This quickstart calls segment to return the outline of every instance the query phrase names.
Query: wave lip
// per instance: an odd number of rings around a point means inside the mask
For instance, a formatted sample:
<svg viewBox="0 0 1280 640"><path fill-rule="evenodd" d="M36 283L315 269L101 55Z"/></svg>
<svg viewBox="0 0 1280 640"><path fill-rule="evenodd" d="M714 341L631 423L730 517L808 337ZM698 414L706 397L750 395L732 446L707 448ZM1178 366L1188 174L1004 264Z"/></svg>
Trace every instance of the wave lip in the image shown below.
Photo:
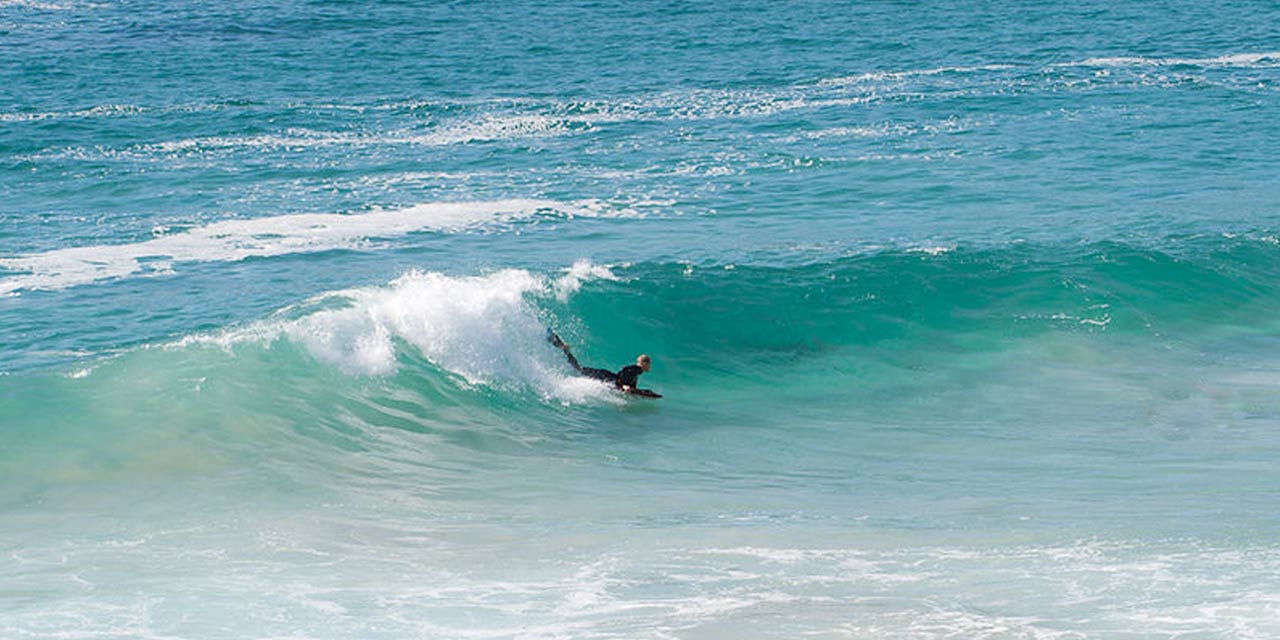
<svg viewBox="0 0 1280 640"><path fill-rule="evenodd" d="M546 210L568 211L575 215L591 215L591 211L547 200L515 199L497 201L423 204L402 209L378 210L362 214L295 214L243 220L225 220L179 233L130 244L71 247L27 256L0 258L0 268L20 273L0 279L0 296L14 295L23 290L55 290L77 285L127 277L139 273L167 273L176 262L238 261L248 258L366 247L369 238L398 236L420 231L444 231L524 218Z"/></svg>

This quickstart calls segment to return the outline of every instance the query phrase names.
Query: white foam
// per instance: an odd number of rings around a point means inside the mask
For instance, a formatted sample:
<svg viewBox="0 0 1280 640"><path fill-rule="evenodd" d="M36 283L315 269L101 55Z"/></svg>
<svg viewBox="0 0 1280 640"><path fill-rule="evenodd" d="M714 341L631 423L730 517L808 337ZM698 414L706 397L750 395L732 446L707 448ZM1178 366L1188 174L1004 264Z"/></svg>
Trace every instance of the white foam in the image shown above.
<svg viewBox="0 0 1280 640"><path fill-rule="evenodd" d="M561 135L573 131L576 122L583 123L578 127L584 131L588 130L589 122L584 119L559 118L534 114L520 115L495 115L489 114L479 118L466 120L438 131L406 139L408 141L429 146L440 146L470 142L496 141L532 137Z"/></svg>
<svg viewBox="0 0 1280 640"><path fill-rule="evenodd" d="M453 277L438 273L409 272L385 286L332 292L279 312L274 319L215 335L191 336L169 346L178 348L205 342L227 348L249 342L269 344L283 338L303 347L313 357L348 374L379 376L393 374L397 369L398 346L408 345L436 366L462 378L467 384L527 389L566 402L615 398L603 384L572 374L562 354L547 343L536 299L569 295L591 279L618 279L607 267L580 262L565 270L564 276L553 279L512 268L481 276ZM294 318L301 310L315 307L323 309Z"/></svg>
<svg viewBox="0 0 1280 640"><path fill-rule="evenodd" d="M486 114L478 117L466 119L430 132L418 134L396 132L374 135L291 128L278 133L249 136L207 136L145 145L138 148L144 153L176 153L180 152L245 149L307 149L339 146L354 147L409 145L433 147L475 142L495 141L561 135L577 130L588 131L591 123L581 119L561 118L532 114L512 114L508 115Z"/></svg>
<svg viewBox="0 0 1280 640"><path fill-rule="evenodd" d="M565 275L555 280L552 287L558 299L565 301L572 294L577 292L585 281L602 279L615 281L619 280L608 267L593 264L584 260L579 260L569 268L565 270Z"/></svg>
<svg viewBox="0 0 1280 640"><path fill-rule="evenodd" d="M859 105L881 99L882 83L1015 70L1031 72L1057 68L1086 67L1152 67L1175 66L1268 68L1280 66L1280 51L1235 53L1206 57L1099 56L1082 60L1040 65L998 63L889 71L872 71L793 85L776 90L729 90L699 89L665 92L615 100L564 103L552 100L491 100L405 101L376 104L286 103L282 107L348 111L415 109L445 105L477 106L483 112L444 122L443 126L419 134L411 131L378 133L317 132L299 129L254 136L211 136L143 145L142 150L170 151L248 147L299 148L341 145L360 146L404 144L434 146L568 134L592 130L595 125L616 122L688 120L768 116L797 109ZM94 117L127 115L148 111L188 111L226 108L220 103L147 108L131 105L104 105L76 111L0 114L0 120L13 122L72 117ZM33 0L0 0L0 6L70 8L77 5ZM821 95L830 90L852 89L863 95Z"/></svg>
<svg viewBox="0 0 1280 640"><path fill-rule="evenodd" d="M357 146L378 144L380 139L367 136L300 129L288 129L280 133L249 136L211 136L178 140L145 145L138 148L144 153L171 153L249 148L282 149L303 149L336 146Z"/></svg>
<svg viewBox="0 0 1280 640"><path fill-rule="evenodd" d="M62 159L80 160L110 158L144 159L158 155L195 154L249 150L298 150L336 147L357 148L389 146L409 146L438 147L475 142L484 142L555 136L591 130L593 118L562 118L532 114L488 114L470 118L424 133L398 131L376 134L354 133L291 128L274 133L245 136L205 136L135 145L123 148L99 147L71 147L47 150L17 157L24 161L40 161ZM108 105L78 112L20 113L0 114L0 122L15 122L139 113L143 109Z"/></svg>
<svg viewBox="0 0 1280 640"><path fill-rule="evenodd" d="M362 214L296 214L244 220L228 220L174 234L167 234L139 243L66 248L28 256L0 258L0 268L26 273L0 278L0 296L23 290L57 289L146 272L161 273L181 262L237 261L247 258L342 249L367 248L372 239L392 237L420 231L464 229L487 222L506 221L532 216L540 211L553 210L591 216L591 210L546 200L506 200L483 202L434 203L393 210L377 210Z"/></svg>
<svg viewBox="0 0 1280 640"><path fill-rule="evenodd" d="M784 139L787 142L794 142L804 139L822 139L831 137L850 138L872 138L905 137L917 133L920 128L906 125L885 123L877 125L863 126L844 126L806 132L790 136Z"/></svg>
<svg viewBox="0 0 1280 640"><path fill-rule="evenodd" d="M134 105L120 104L107 104L74 111L62 112L8 113L0 113L0 122L22 122L64 118L85 118L110 117L124 115L133 115L143 113L148 110Z"/></svg>
<svg viewBox="0 0 1280 640"><path fill-rule="evenodd" d="M13 7L33 9L49 11L64 11L71 10L82 7L93 7L98 5L72 2L52 2L36 0L0 0L0 9Z"/></svg>
<svg viewBox="0 0 1280 640"><path fill-rule="evenodd" d="M1179 65L1209 67L1271 67L1280 66L1280 51L1275 52L1249 53L1230 54L1205 58L1181 58L1177 57L1159 58L1134 56L1106 57L1097 57L1078 62L1051 65L1056 67L1071 66L1110 66L1114 67L1135 66L1170 66Z"/></svg>
<svg viewBox="0 0 1280 640"><path fill-rule="evenodd" d="M1218 56L1197 58L1125 56L1095 57L1079 61L1050 64L1045 68L1095 67L1170 66L1181 65L1205 67L1280 67L1280 51L1226 54ZM864 85L874 85L881 82L933 77L954 74L967 74L1004 71L1018 69L1030 71L1039 68L1034 66L997 63L971 66L956 66L896 71L876 71L820 80L812 85L818 87L846 87Z"/></svg>
<svg viewBox="0 0 1280 640"><path fill-rule="evenodd" d="M931 256L936 256L948 253L954 251L955 247L953 246L941 245L920 245L909 248L907 252L916 253L922 253Z"/></svg>
<svg viewBox="0 0 1280 640"><path fill-rule="evenodd" d="M898 71L878 71L822 80L817 83L818 86L841 86L889 80L898 80L915 77L924 77L948 74L963 74L987 71L997 71L1011 69L1014 65L1002 64L988 64L990 65L943 67Z"/></svg>

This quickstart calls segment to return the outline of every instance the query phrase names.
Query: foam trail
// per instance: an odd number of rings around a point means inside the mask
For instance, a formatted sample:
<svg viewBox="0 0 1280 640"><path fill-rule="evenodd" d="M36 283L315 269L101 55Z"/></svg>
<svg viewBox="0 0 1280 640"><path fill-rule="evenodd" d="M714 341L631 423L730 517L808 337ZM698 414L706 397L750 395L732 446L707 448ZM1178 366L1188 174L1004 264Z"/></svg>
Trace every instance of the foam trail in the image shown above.
<svg viewBox="0 0 1280 640"><path fill-rule="evenodd" d="M63 112L6 113L0 113L0 122L28 122L52 119L67 118L84 118L107 117L126 115L133 115L145 112L149 109L132 105L116 104L107 104L80 110ZM0 1L0 8L4 7L4 3Z"/></svg>
<svg viewBox="0 0 1280 640"><path fill-rule="evenodd" d="M817 82L816 87L829 87L889 80L900 80L909 78L935 76L949 74L966 74L990 71L1001 71L1016 68L1012 64L989 64L977 66L941 67L925 69L917 69L898 71L875 71L835 78L824 79Z"/></svg>
<svg viewBox="0 0 1280 640"><path fill-rule="evenodd" d="M548 209L590 215L589 211L546 200L505 200L503 201L424 204L403 209L381 210L355 215L333 214L296 214L244 220L227 220L179 233L132 244L74 247L26 256L0 259L0 267L22 273L0 279L0 295L12 295L21 290L52 290L104 280L122 278L141 272L167 272L175 262L235 261L249 258L362 247L368 238L397 236L419 231L460 229L487 222L520 219Z"/></svg>
<svg viewBox="0 0 1280 640"><path fill-rule="evenodd" d="M1179 65L1209 67L1269 67L1280 66L1280 51L1272 52L1228 54L1209 58L1162 58L1140 57L1102 57L1092 58L1079 62L1062 64L1052 66L1170 66Z"/></svg>
<svg viewBox="0 0 1280 640"><path fill-rule="evenodd" d="M34 0L0 0L0 9L14 7L50 11L64 11L77 8L76 3L66 2L45 2Z"/></svg>
<svg viewBox="0 0 1280 640"><path fill-rule="evenodd" d="M146 153L170 153L244 149L286 149L319 148L339 146L362 147L397 145L445 146L463 143L501 141L535 137L561 135L591 126L592 120L588 118L559 118L534 114L499 115L487 114L477 118L466 119L461 122L431 133L419 135L373 135L290 129L280 133L249 136L215 136L185 139L140 146L139 150Z"/></svg>
<svg viewBox="0 0 1280 640"><path fill-rule="evenodd" d="M1104 57L1095 57L1082 60L1050 64L1046 68L1101 67L1151 67L1174 66L1219 67L1247 67L1251 68L1280 66L1280 51L1226 54L1212 57L1196 58L1124 56ZM1008 63L961 67L944 67L895 71L874 71L853 75L820 80L811 86L823 88L920 78L952 74L967 74L987 72L1030 71L1039 67ZM807 88L800 84L799 89Z"/></svg>

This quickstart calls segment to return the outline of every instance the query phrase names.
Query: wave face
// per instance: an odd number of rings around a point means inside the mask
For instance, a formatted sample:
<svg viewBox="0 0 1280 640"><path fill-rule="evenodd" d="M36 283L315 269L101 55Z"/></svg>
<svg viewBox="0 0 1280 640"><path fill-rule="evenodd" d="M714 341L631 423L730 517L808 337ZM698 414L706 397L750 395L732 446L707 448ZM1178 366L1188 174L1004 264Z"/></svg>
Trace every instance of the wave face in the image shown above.
<svg viewBox="0 0 1280 640"><path fill-rule="evenodd" d="M851 3L763 2L425 3L0 1L0 638L796 638L1280 638L1279 400L1280 306L1279 7L1271 3ZM553 328L585 365L615 370L648 353L654 367L639 380L664 398L634 399L579 375L545 337Z"/></svg>

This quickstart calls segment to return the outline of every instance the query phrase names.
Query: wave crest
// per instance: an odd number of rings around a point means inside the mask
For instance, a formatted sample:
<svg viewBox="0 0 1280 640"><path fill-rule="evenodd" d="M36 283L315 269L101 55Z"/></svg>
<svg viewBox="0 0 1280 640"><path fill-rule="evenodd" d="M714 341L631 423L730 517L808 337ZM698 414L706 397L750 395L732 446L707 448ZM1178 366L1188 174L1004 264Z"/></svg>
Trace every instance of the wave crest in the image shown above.
<svg viewBox="0 0 1280 640"><path fill-rule="evenodd" d="M568 402L611 397L607 389L595 382L570 374L559 352L551 348L544 337L548 321L538 302L552 297L565 301L585 280L617 279L608 268L582 261L566 269L559 277L551 278L519 269L506 269L485 275L455 277L439 273L412 271L383 286L332 292L278 312L273 319L213 336L191 336L170 346L185 347L195 343L213 343L228 349L243 342L271 343L282 338L301 347L316 360L351 375L388 376L398 372L400 358L420 357L466 384L532 391L543 397Z"/></svg>

